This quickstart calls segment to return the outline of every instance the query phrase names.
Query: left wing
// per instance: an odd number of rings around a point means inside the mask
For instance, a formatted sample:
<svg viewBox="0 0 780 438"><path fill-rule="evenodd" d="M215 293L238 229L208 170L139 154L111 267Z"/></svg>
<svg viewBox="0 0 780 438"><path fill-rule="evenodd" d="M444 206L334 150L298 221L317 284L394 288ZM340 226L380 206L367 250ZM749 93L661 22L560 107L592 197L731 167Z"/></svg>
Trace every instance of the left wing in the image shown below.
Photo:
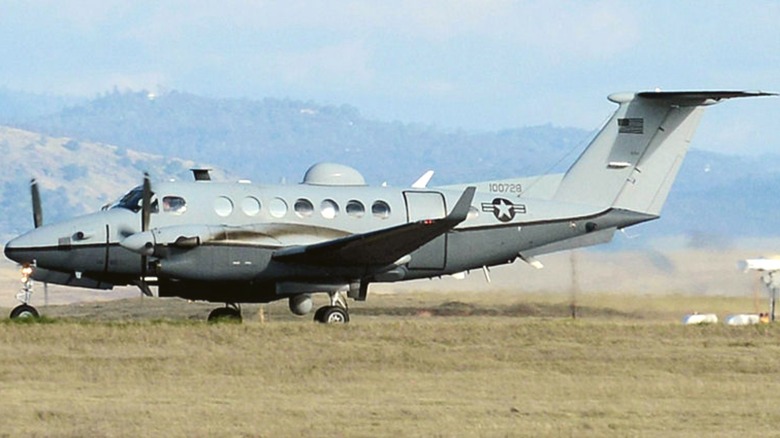
<svg viewBox="0 0 780 438"><path fill-rule="evenodd" d="M273 259L280 262L316 265L337 266L388 265L393 263L441 235L451 230L466 219L476 188L472 186L467 187L448 216L438 219L428 219L362 234L356 234L320 243L282 248L274 252Z"/></svg>

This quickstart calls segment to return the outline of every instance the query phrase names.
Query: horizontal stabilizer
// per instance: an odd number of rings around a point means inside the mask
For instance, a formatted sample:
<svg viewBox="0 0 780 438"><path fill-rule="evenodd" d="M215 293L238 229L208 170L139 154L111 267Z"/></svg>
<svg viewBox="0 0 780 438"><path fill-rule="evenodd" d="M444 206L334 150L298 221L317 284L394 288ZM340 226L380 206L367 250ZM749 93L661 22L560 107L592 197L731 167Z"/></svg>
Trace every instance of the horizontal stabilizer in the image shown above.
<svg viewBox="0 0 780 438"><path fill-rule="evenodd" d="M642 98L664 100L683 103L700 104L703 102L712 101L712 104L724 99L747 97L773 96L778 94L776 93L758 91L675 91L671 92L657 91L650 92L640 92L636 95Z"/></svg>
<svg viewBox="0 0 780 438"><path fill-rule="evenodd" d="M364 265L383 266L392 264L420 247L452 229L466 219L476 190L476 187L468 187L463 193L450 213L444 218L423 220L362 234L357 234L320 243L304 246L287 247L276 251L273 255L274 260L287 263L298 263L312 265L335 266L359 266Z"/></svg>

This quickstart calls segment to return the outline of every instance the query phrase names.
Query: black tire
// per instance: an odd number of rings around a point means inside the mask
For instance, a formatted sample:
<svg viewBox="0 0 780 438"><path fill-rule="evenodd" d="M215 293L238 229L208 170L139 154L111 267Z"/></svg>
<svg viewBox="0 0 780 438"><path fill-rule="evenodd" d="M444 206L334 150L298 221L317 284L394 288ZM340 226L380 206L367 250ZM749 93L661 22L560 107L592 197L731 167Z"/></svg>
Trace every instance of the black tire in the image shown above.
<svg viewBox="0 0 780 438"><path fill-rule="evenodd" d="M224 307L215 309L209 314L208 318L208 322L233 322L240 323L242 320L241 312L236 309L228 307Z"/></svg>
<svg viewBox="0 0 780 438"><path fill-rule="evenodd" d="M38 318L39 318L39 314L37 310L32 306L25 304L23 304L16 307L11 311L10 316L11 319Z"/></svg>
<svg viewBox="0 0 780 438"><path fill-rule="evenodd" d="M317 310L314 315L314 318L313 318L315 322L324 322L323 318L322 317L323 313L331 306L324 306L317 309Z"/></svg>
<svg viewBox="0 0 780 438"><path fill-rule="evenodd" d="M345 324L349 322L349 314L344 308L337 306L326 306L323 311L321 317L320 322L328 324Z"/></svg>

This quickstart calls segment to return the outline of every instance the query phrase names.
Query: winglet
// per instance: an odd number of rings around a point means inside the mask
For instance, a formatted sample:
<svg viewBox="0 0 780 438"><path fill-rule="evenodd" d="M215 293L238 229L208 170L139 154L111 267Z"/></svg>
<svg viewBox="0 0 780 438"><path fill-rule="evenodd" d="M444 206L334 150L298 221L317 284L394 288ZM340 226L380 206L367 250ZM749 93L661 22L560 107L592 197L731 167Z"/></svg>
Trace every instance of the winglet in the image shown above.
<svg viewBox="0 0 780 438"><path fill-rule="evenodd" d="M476 190L476 186L468 186L465 190L448 216L444 220L448 222L453 222L458 223L462 222L467 218Z"/></svg>

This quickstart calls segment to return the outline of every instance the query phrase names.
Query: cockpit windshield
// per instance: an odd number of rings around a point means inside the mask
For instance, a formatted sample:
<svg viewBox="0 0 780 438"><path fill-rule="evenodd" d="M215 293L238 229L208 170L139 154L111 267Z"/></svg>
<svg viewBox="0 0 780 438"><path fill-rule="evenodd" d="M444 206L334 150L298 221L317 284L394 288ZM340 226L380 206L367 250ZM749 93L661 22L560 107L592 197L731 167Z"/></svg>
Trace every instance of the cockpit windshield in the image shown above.
<svg viewBox="0 0 780 438"><path fill-rule="evenodd" d="M112 204L109 208L123 208L131 211L135 213L141 210L143 197L143 186L137 186L124 195L117 201ZM157 202L153 196L151 206L151 213L157 213Z"/></svg>

